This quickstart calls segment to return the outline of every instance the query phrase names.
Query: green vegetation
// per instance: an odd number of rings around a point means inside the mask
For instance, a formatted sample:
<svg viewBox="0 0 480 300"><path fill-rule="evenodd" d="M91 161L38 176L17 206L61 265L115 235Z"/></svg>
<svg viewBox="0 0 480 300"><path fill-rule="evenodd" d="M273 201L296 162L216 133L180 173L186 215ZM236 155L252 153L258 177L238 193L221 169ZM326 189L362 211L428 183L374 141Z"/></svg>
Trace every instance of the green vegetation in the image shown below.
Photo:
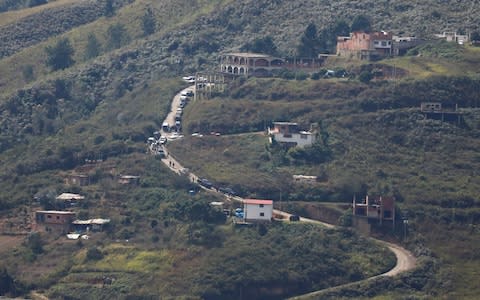
<svg viewBox="0 0 480 300"><path fill-rule="evenodd" d="M160 127L173 96L186 85L179 78L183 75L216 68L218 53L232 51L257 51L279 56L311 56L334 51L336 35L347 35L351 29L383 29L427 39L448 23L452 30L478 32L479 7L471 1L424 2L388 1L324 1L305 11L312 3L305 1L162 0L80 2L72 0L58 0L26 9L46 1L1 1L0 36L9 42L0 46L0 161L0 229L30 231L34 209L65 209L54 197L64 191L86 194L86 201L74 209L80 218L112 218L104 232L91 234L89 240L69 241L54 233L30 235L15 247L0 242L2 261L0 269L0 293L16 298L32 290L43 290L51 298L108 299L169 297L173 298L248 299L282 298L371 276L392 267L393 254L347 230L328 230L313 225L276 223L244 228L231 226L222 214L207 203L225 198L201 191L194 196L187 192L195 187L186 179L173 174L156 159L145 154L145 140ZM312 74L284 70L279 79L238 79L223 94L188 104L182 121L185 133L202 132L204 137L189 137L168 144L172 154L195 173L222 186L228 186L244 196L283 200L279 205L298 213L350 225L350 215L340 206L313 209L321 201L348 203L353 195L394 195L398 201L398 217L409 216L410 223L405 235L376 230L407 245L419 258L419 269L392 279L379 279L364 285L332 291L329 298L398 298L407 295L419 298L476 298L480 292L472 283L478 278L478 224L480 217L477 141L480 127L478 113L479 47L441 42L430 42L413 50L406 56L372 63L329 58L321 70ZM270 145L263 131L274 121L295 121L304 129L318 123L318 143L303 149L288 149L277 144ZM439 102L449 110L457 105L462 118L455 120L427 119L418 111L421 102ZM88 174L89 186L66 186L63 177L74 172ZM39 33L26 41L13 24L38 24ZM312 184L292 184L293 174L315 175L319 180ZM116 179L121 174L140 175L139 185L120 185ZM327 70L341 71L331 78L323 78ZM48 20L52 12L62 20L53 24ZM69 28L70 20L83 25ZM89 14L78 13L77 8L88 9Z"/></svg>

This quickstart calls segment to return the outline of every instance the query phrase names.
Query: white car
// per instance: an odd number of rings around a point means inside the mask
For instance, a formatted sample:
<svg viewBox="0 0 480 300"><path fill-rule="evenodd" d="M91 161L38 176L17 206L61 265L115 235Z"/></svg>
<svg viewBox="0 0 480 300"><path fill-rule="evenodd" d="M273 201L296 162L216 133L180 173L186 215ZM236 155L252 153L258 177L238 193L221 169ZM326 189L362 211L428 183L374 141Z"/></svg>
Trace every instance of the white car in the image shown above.
<svg viewBox="0 0 480 300"><path fill-rule="evenodd" d="M186 76L181 78L186 82L191 83L195 83L195 76Z"/></svg>

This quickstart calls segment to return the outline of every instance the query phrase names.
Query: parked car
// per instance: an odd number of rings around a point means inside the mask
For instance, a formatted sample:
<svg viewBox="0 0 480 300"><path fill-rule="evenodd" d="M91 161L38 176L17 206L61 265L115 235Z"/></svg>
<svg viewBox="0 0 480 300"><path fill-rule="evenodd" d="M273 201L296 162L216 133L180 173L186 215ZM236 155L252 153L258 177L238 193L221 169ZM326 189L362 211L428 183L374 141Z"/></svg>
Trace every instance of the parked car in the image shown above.
<svg viewBox="0 0 480 300"><path fill-rule="evenodd" d="M213 187L213 183L212 183L207 179L203 178L198 180L198 183L202 186L209 189Z"/></svg>
<svg viewBox="0 0 480 300"><path fill-rule="evenodd" d="M232 189L228 187L221 187L220 186L219 191L227 195L234 196L236 195L236 192Z"/></svg>
<svg viewBox="0 0 480 300"><path fill-rule="evenodd" d="M194 92L192 90L188 90L187 89L186 94L188 97L193 97L194 96Z"/></svg>
<svg viewBox="0 0 480 300"><path fill-rule="evenodd" d="M186 82L191 83L195 83L195 76L186 76L181 78Z"/></svg>
<svg viewBox="0 0 480 300"><path fill-rule="evenodd" d="M297 215L291 215L289 218L290 221L292 222L296 221L300 221L300 217Z"/></svg>
<svg viewBox="0 0 480 300"><path fill-rule="evenodd" d="M164 136L162 136L162 138L161 136L159 140L160 144L164 145L162 144L166 144L167 140L168 139Z"/></svg>

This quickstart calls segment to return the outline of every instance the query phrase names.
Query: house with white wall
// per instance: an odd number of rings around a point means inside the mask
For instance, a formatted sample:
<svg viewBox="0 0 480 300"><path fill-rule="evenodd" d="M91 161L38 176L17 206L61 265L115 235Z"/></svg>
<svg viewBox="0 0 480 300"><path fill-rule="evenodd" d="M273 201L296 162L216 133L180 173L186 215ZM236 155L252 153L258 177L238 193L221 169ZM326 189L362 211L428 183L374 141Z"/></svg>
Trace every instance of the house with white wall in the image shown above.
<svg viewBox="0 0 480 300"><path fill-rule="evenodd" d="M286 144L287 146L298 147L303 147L308 145L312 145L316 139L316 134L312 130L308 131L303 131L299 130L298 124L290 122L273 122L273 128L268 128L268 132L270 143L274 141L278 143Z"/></svg>
<svg viewBox="0 0 480 300"><path fill-rule="evenodd" d="M243 207L244 217L244 221L248 222L271 221L273 214L273 200L249 199L245 199L243 201L244 209Z"/></svg>

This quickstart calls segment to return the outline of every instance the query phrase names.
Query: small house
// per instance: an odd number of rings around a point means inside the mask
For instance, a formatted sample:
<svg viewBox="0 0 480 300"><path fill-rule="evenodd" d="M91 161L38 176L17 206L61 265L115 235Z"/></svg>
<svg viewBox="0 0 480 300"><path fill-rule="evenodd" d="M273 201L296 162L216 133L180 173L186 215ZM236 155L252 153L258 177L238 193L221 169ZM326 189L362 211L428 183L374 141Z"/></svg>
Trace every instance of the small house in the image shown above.
<svg viewBox="0 0 480 300"><path fill-rule="evenodd" d="M273 128L269 128L268 131L269 138L271 143L275 142L283 144L289 147L303 147L308 145L312 145L316 139L316 134L312 131L301 131L297 123L287 122L273 122Z"/></svg>
<svg viewBox="0 0 480 300"><path fill-rule="evenodd" d="M118 183L123 184L132 184L136 185L139 184L140 180L140 176L130 175L121 175L118 180Z"/></svg>
<svg viewBox="0 0 480 300"><path fill-rule="evenodd" d="M38 231L55 232L66 233L70 231L72 222L75 218L75 212L65 211L60 211L51 210L47 211L35 211L35 223L34 228Z"/></svg>
<svg viewBox="0 0 480 300"><path fill-rule="evenodd" d="M247 222L254 222L271 221L273 214L273 200L247 199L243 200L244 209L243 207L244 220Z"/></svg>
<svg viewBox="0 0 480 300"><path fill-rule="evenodd" d="M66 176L65 181L66 184L69 185L85 186L89 184L89 176L84 174L70 174Z"/></svg>

